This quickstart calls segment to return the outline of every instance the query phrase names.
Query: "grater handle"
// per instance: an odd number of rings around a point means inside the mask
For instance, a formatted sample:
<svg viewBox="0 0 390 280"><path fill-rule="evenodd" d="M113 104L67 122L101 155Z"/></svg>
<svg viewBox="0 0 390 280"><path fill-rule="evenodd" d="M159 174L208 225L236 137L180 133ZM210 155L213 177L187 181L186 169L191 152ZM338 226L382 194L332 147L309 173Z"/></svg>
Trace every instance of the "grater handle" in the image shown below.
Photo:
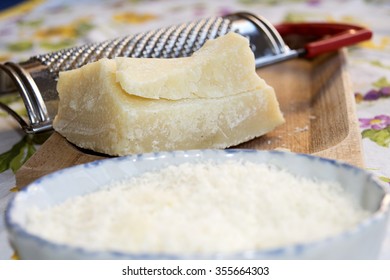
<svg viewBox="0 0 390 280"><path fill-rule="evenodd" d="M355 25L342 23L328 23L306 22L304 23L285 23L275 26L275 27L282 36L297 35L304 37L308 36L312 39L302 47L302 53L304 57L311 58L323 53L334 51L343 47L350 46L372 38L372 31L363 27ZM317 38L314 41L313 37Z"/></svg>

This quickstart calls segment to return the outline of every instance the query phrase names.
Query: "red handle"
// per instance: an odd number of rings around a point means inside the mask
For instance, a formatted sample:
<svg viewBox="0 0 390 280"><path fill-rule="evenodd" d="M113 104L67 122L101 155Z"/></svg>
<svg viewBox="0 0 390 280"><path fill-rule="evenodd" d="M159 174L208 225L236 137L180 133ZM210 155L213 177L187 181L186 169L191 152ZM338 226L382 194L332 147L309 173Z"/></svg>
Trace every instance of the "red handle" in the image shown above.
<svg viewBox="0 0 390 280"><path fill-rule="evenodd" d="M304 46L305 50L305 57L313 57L319 54L336 50L340 48L358 43L370 39L372 36L372 32L365 28L358 26L346 24L332 23L286 23L275 26L282 37L292 34L306 36L317 36L322 39L308 43Z"/></svg>

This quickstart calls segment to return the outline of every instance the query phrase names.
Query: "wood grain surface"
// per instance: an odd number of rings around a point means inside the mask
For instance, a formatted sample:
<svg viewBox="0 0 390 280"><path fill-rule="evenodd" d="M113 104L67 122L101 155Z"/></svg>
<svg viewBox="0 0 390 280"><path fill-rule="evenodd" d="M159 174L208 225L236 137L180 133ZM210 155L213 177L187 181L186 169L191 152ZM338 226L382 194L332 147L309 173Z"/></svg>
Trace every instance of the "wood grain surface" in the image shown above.
<svg viewBox="0 0 390 280"><path fill-rule="evenodd" d="M340 160L361 167L363 166L361 147L361 137L359 132L355 110L355 103L348 76L345 67L346 52L343 50L333 54L319 57L313 60L297 59L266 67L258 70L258 74L268 82L275 90L286 120L285 124L268 134L232 148L268 149L287 149L293 152L312 154L328 158ZM71 166L107 157L107 156L80 149L70 143L57 133L53 133L50 137L16 174L16 182L18 189L42 176L57 170Z"/></svg>

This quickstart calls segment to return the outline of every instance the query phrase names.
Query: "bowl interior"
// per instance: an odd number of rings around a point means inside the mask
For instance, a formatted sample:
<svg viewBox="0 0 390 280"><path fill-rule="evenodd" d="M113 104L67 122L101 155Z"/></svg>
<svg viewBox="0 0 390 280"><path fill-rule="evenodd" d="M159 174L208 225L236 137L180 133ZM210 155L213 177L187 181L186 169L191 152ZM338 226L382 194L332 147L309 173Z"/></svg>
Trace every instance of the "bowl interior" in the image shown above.
<svg viewBox="0 0 390 280"><path fill-rule="evenodd" d="M42 242L39 237L32 235L25 230L27 213L33 208L43 209L57 204L71 197L78 196L93 192L106 187L114 181L140 175L145 172L158 170L169 165L177 165L187 162L197 162L206 161L221 162L233 159L249 161L256 163L265 163L281 167L294 174L309 178L315 178L319 180L340 182L344 189L365 209L374 214L388 212L388 202L384 201L386 193L382 186L368 173L358 168L331 160L306 155L302 155L285 152L273 151L238 150L195 150L193 151L185 151L167 152L139 155L101 160L73 167L56 172L37 180L16 195L7 208L6 217L6 224L13 244L16 248L20 239L26 239L32 242ZM92 257L88 252L71 247L67 250L74 250L75 254L83 254L87 252L88 258ZM108 257L116 258L116 254L112 254ZM52 242L44 241L52 246ZM19 252L24 248L18 248Z"/></svg>

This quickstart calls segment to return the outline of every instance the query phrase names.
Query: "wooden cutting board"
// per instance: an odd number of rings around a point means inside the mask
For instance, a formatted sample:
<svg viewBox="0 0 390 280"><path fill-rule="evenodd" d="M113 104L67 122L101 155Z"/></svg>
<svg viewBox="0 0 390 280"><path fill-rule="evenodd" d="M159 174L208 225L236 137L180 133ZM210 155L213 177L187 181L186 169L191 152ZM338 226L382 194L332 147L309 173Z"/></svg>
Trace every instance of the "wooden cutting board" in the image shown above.
<svg viewBox="0 0 390 280"><path fill-rule="evenodd" d="M361 139L356 118L354 97L345 67L345 50L333 54L319 57L313 60L297 59L270 66L259 70L258 74L268 82L275 90L287 123L266 135L232 148L271 149L287 149L293 152L312 154L328 158L344 161L357 166L363 167L361 147ZM107 156L80 149L69 143L59 133L53 133L50 137L16 174L16 183L18 188L22 187L44 175L63 168L108 157Z"/></svg>

